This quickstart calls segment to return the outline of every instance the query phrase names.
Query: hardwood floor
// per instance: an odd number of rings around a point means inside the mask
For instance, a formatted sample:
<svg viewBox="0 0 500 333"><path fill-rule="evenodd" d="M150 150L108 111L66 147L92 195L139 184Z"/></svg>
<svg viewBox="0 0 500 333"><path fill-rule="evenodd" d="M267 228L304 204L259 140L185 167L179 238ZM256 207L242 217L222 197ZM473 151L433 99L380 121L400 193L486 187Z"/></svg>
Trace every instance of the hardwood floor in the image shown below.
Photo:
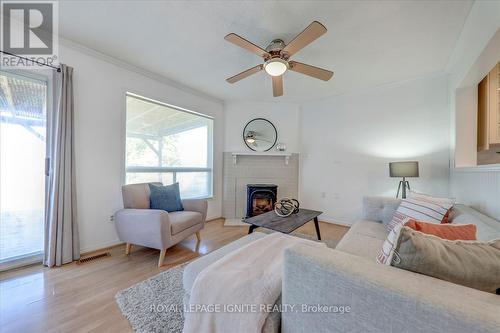
<svg viewBox="0 0 500 333"><path fill-rule="evenodd" d="M159 251L132 245L131 255L125 256L125 245L115 247L110 250L111 256L81 264L72 263L59 268L50 269L40 265L36 265L0 273L0 332L132 332L128 321L123 317L114 300L114 295L119 291L170 268L210 252L226 244L247 234L248 227L223 227L223 219L208 222L201 234L201 242L197 242L195 235L168 250L162 268L157 267ZM320 222L322 239L340 240L348 229L342 226ZM310 222L296 230L300 232L315 235L314 223Z"/></svg>

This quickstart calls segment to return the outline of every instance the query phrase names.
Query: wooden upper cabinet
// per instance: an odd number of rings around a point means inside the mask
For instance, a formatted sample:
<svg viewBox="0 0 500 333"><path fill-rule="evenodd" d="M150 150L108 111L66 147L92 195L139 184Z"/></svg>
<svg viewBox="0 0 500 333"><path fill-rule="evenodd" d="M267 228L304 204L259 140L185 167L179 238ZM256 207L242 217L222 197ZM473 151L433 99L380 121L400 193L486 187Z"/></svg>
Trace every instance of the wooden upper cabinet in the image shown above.
<svg viewBox="0 0 500 333"><path fill-rule="evenodd" d="M500 144L500 83L500 63L499 63L478 83L477 126L477 152L488 150L492 144Z"/></svg>
<svg viewBox="0 0 500 333"><path fill-rule="evenodd" d="M489 124L488 107L489 106L488 99L488 75L479 82L478 87L478 94L477 117L477 150L478 152L489 149L489 129L488 122Z"/></svg>
<svg viewBox="0 0 500 333"><path fill-rule="evenodd" d="M498 63L488 75L488 84L489 92L488 96L489 110L489 144L500 144L500 63Z"/></svg>

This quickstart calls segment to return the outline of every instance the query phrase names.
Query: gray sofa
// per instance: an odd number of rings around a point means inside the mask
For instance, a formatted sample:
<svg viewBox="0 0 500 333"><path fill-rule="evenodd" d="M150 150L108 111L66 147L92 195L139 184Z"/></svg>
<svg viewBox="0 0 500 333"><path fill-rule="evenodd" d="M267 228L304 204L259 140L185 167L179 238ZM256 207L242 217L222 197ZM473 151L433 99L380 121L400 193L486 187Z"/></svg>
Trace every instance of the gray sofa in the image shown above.
<svg viewBox="0 0 500 333"><path fill-rule="evenodd" d="M351 307L351 312L342 314L328 313L282 313L282 332L435 332L500 332L500 296L458 285L423 275L376 263L375 258L379 252L387 235L387 229L383 222L388 222L400 202L395 199L373 197L364 199L363 207L363 219L355 223L334 250L330 249L319 251L305 246L296 246L286 251L285 257L282 298L284 304L315 304L346 305ZM475 223L478 231L478 239L485 240L500 238L500 223L466 206L456 204L450 215L450 221L457 223Z"/></svg>
<svg viewBox="0 0 500 333"><path fill-rule="evenodd" d="M263 332L277 332L280 326L282 332L448 332L500 332L500 296L483 292L430 277L376 263L375 259L387 235L386 223L390 220L400 201L396 199L377 197L367 197L363 203L363 218L355 223L334 249L319 249L298 245L286 250L282 290L282 304L294 305L298 311L282 312L281 319L275 315L269 316L263 328ZM457 223L476 223L478 239L485 240L500 238L500 223L466 206L456 204L450 215L450 221ZM227 253L263 235L255 232L189 264L184 271L184 286L187 297L196 276L202 269ZM345 313L323 312L309 312L301 310L303 305L325 305L350 306L350 311Z"/></svg>

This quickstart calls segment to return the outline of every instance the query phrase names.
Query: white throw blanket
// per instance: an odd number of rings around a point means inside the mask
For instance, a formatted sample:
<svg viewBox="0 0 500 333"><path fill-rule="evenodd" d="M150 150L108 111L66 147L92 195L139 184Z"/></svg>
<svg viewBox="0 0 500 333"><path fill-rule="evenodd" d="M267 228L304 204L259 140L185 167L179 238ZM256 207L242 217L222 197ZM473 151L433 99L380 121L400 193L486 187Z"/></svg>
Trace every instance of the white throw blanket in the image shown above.
<svg viewBox="0 0 500 333"><path fill-rule="evenodd" d="M284 250L289 247L296 244L309 244L313 246L326 246L323 244L279 233L273 233L255 241L225 256L207 267L199 273L192 287L189 306L185 314L185 321L183 333L204 333L215 332L220 333L251 332L260 333L269 312L262 308L266 306L272 307L281 293Z"/></svg>

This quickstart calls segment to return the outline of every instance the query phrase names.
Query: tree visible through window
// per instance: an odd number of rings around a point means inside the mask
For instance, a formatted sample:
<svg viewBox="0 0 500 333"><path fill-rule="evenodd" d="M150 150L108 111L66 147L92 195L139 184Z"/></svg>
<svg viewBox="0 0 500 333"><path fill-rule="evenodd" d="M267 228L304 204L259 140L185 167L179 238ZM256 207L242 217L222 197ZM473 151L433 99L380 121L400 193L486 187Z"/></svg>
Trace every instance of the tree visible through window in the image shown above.
<svg viewBox="0 0 500 333"><path fill-rule="evenodd" d="M126 183L157 182L168 184L179 182L182 198L191 198L210 197L212 193L212 165L213 119L209 117L163 104L132 94L127 94L126 99Z"/></svg>

